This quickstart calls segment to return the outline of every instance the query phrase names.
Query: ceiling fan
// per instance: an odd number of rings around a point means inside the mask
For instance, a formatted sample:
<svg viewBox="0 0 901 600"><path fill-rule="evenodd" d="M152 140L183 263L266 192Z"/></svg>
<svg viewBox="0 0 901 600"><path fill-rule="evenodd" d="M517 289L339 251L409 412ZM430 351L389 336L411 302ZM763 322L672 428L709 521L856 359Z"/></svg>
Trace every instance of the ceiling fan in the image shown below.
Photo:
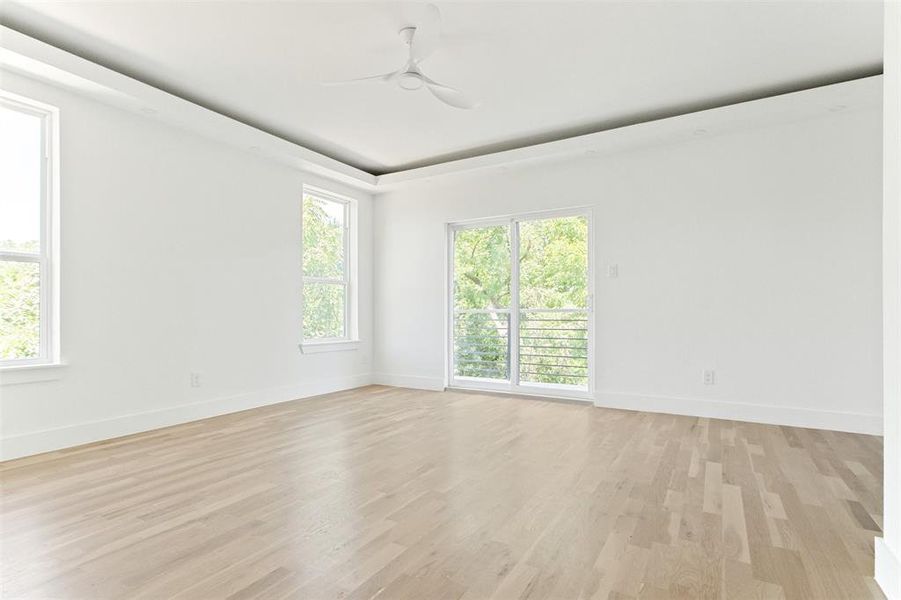
<svg viewBox="0 0 901 600"><path fill-rule="evenodd" d="M423 73L419 64L433 53L437 46L440 35L440 12L434 4L428 4L424 18L418 26L408 26L400 29L399 34L403 42L408 48L408 57L404 65L399 69L388 73L336 82L329 82L324 85L342 85L369 82L378 82L396 85L404 90L413 91L425 88L440 101L455 108L464 109L476 108L477 104L460 91L450 86L437 82Z"/></svg>

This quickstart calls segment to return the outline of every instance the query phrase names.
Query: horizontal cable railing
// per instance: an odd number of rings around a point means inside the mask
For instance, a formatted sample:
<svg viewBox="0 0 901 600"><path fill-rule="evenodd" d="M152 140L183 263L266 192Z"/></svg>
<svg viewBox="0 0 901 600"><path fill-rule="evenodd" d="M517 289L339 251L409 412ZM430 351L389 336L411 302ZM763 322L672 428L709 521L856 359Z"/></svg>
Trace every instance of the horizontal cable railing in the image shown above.
<svg viewBox="0 0 901 600"><path fill-rule="evenodd" d="M509 329L510 321L510 309L464 309L454 311L454 371L456 376L508 380L510 375Z"/></svg>
<svg viewBox="0 0 901 600"><path fill-rule="evenodd" d="M588 386L588 312L584 309L542 309L526 309L520 311L520 340L519 349L520 381L524 383L557 384Z"/></svg>
<svg viewBox="0 0 901 600"><path fill-rule="evenodd" d="M520 311L519 338L519 381L524 384L558 384L586 387L589 379L588 340L588 312L584 309L526 309ZM511 311L507 309L457 309L454 313L453 352L455 376L486 379L507 380L511 379L510 332Z"/></svg>

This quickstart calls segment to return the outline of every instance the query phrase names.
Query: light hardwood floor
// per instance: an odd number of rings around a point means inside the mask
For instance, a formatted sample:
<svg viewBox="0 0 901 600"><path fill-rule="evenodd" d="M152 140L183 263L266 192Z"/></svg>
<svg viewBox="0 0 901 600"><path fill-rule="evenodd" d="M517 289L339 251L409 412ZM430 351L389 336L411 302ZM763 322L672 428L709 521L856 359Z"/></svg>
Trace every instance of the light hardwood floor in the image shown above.
<svg viewBox="0 0 901 600"><path fill-rule="evenodd" d="M881 522L881 437L604 409L564 403L453 392L426 392L376 386L258 409L2 464L2 597L75 598L345 598L349 599L620 598L880 598L872 578L873 538Z"/></svg>

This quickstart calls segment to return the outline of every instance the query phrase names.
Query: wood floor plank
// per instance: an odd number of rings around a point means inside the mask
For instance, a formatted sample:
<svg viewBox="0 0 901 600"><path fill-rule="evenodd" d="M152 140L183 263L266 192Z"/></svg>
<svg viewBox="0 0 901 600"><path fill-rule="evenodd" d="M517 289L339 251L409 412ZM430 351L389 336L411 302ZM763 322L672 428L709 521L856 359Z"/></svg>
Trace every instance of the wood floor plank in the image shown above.
<svg viewBox="0 0 901 600"><path fill-rule="evenodd" d="M0 562L0 595L4 598L259 598L467 600L533 598L569 599L704 598L880 598L872 579L873 536L880 533L882 448L879 437L708 419L602 409L576 404L461 392L432 392L374 386L276 405L0 464Z"/></svg>

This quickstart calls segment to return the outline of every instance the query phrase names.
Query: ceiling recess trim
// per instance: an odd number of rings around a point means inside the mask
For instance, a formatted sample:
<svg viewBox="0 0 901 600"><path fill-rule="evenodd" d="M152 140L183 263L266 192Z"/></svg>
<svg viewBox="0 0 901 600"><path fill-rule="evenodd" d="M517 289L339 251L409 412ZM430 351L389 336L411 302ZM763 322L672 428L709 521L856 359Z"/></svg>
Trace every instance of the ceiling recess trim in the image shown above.
<svg viewBox="0 0 901 600"><path fill-rule="evenodd" d="M544 143L375 176L357 168L216 112L6 27L0 26L0 67L60 86L132 112L173 125L271 160L371 193L387 192L404 185L494 168L507 169L582 156L588 158L644 147L682 142L705 137L826 116L836 113L881 108L881 74L640 123Z"/></svg>
<svg viewBox="0 0 901 600"><path fill-rule="evenodd" d="M508 168L576 157L598 157L645 147L677 143L746 130L865 110L881 110L882 74L861 78L679 115L653 120L559 140L381 175L377 179L377 191L382 192L413 182L495 168Z"/></svg>

